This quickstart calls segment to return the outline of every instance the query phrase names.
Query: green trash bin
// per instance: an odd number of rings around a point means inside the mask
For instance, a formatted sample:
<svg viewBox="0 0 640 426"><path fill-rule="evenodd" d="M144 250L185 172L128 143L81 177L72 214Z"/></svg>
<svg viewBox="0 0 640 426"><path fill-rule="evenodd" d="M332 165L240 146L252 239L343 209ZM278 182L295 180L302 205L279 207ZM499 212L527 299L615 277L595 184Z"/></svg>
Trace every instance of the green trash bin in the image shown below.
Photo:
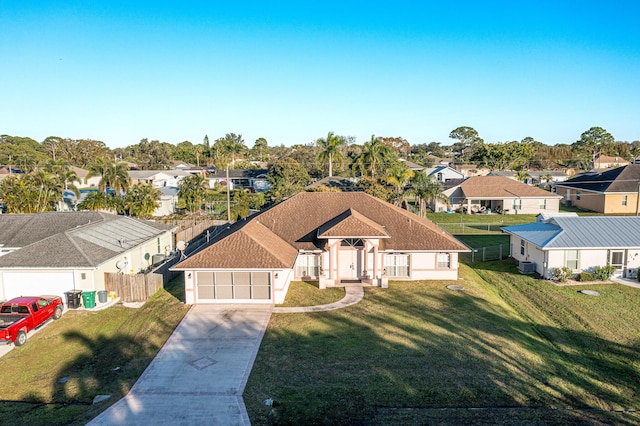
<svg viewBox="0 0 640 426"><path fill-rule="evenodd" d="M95 299L96 291L83 291L82 295L83 297L83 304L86 310L87 309L93 309L95 306Z"/></svg>

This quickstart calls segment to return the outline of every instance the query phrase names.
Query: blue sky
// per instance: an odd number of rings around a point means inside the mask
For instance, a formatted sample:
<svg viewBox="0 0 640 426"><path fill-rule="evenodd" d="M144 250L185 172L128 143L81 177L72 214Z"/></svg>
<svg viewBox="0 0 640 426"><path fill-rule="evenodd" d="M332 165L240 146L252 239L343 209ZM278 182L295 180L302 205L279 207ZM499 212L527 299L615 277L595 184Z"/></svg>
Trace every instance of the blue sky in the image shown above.
<svg viewBox="0 0 640 426"><path fill-rule="evenodd" d="M331 131L365 142L373 135L403 137L413 144L435 141L450 144L449 132L459 126L473 126L487 142L518 141L529 135L546 144L573 143L591 126L605 127L618 140L640 140L640 32L637 25L640 1L602 1L370 2L132 1L38 1L0 0L0 134L29 136L39 141L50 135L101 140L111 148L135 144L145 137L175 144L185 140L200 143L206 133L212 141L228 132L241 133L250 148L258 137L265 137L271 145L309 143Z"/></svg>

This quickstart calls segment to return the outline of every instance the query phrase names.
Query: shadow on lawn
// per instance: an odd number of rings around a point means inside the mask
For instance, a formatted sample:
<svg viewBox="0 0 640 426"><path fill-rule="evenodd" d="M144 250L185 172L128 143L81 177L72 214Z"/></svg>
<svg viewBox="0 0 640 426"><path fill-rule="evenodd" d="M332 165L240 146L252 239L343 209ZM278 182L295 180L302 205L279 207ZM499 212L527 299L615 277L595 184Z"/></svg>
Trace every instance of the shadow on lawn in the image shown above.
<svg viewBox="0 0 640 426"><path fill-rule="evenodd" d="M424 284L398 284L388 290L370 289L361 304L338 311L301 316L294 326L270 328L265 336L245 394L245 402L253 413L261 412L262 417L251 416L254 424L369 424L379 422L379 414L389 409L408 408L412 409L470 407L544 407L590 409L638 408L639 398L636 391L640 378L637 362L640 345L637 339L633 345L619 344L586 332L528 322L511 310L466 292L452 292ZM594 413L587 412L565 412L557 422L584 421ZM266 394L281 404L268 414L256 403ZM547 414L543 412L535 417L540 424ZM284 321L287 313L273 316ZM618 425L627 422L617 418Z"/></svg>

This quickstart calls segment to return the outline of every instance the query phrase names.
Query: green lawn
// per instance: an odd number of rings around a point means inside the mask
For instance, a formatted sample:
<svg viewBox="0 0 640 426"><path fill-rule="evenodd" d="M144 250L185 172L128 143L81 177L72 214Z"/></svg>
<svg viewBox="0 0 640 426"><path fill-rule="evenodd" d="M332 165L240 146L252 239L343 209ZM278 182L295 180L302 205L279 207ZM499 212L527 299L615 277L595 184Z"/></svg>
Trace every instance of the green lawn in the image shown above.
<svg viewBox="0 0 640 426"><path fill-rule="evenodd" d="M595 286L601 294L598 298L577 293L582 287L560 287L519 274L511 261L477 263L474 270L462 264L459 283L467 289L462 292L446 290L447 281L392 282L389 289L367 288L364 301L339 311L303 314L273 314L243 396L253 425L278 424L539 424L595 423L639 424L639 413L609 412L600 410L640 408L640 396L637 391L640 380L640 309L640 290L617 285ZM274 408L267 408L261 401L272 397L276 403Z"/></svg>
<svg viewBox="0 0 640 426"><path fill-rule="evenodd" d="M0 417L8 424L55 425L84 424L126 394L171 334L189 308L165 290L160 290L140 309L127 308L119 305L99 311L70 310L60 320L52 322L26 342L24 346L16 348L0 359ZM91 405L93 398L99 394L113 395L109 400L95 406ZM64 384L58 381L64 378L68 379ZM8 401L22 402L17 404Z"/></svg>
<svg viewBox="0 0 640 426"><path fill-rule="evenodd" d="M328 304L341 300L345 296L345 292L344 288L330 288L322 290L318 290L318 282L309 282L295 281L291 283L287 293L285 301L282 305L277 306L290 307L313 306Z"/></svg>

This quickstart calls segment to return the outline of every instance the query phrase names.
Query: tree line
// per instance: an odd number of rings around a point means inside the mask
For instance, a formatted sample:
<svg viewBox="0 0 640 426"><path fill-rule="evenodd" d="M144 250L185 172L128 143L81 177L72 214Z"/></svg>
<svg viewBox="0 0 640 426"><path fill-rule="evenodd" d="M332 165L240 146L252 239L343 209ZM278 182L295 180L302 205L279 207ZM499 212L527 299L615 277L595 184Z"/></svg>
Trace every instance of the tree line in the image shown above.
<svg viewBox="0 0 640 426"><path fill-rule="evenodd" d="M266 194L248 194L241 191L230 192L229 186L210 191L205 180L196 175L182 181L180 191L180 207L189 212L200 210L204 206L225 204L228 219L246 216L250 208L260 208L266 203L277 202L302 190L312 181L328 176L358 177L358 186L366 192L399 205L406 203L406 197L412 194L419 202L421 214L429 200L442 199L442 186L422 173L415 174L406 164L406 159L428 168L437 158L450 157L456 165L471 164L496 170L508 169L523 174L530 169L554 169L565 167L589 169L598 154L610 155L628 159L640 155L640 141L619 142L602 127L593 127L582 133L574 144L545 145L531 137L518 141L486 143L472 127L462 126L450 131L451 145L444 145L438 142L412 145L403 137L378 137L374 135L360 146L352 137L337 135L332 132L305 145L270 147L266 139L258 138L250 149L240 134L228 133L212 142L206 134L201 143L182 142L175 145L155 140L142 139L139 143L122 148L109 149L103 142L89 139L74 139L51 136L40 142L27 137L0 135L0 164L26 172L4 179L0 185L0 196L8 211L27 213L60 209L63 191L79 192L73 183L78 179L71 166L87 169L91 176L101 176L98 192L89 194L76 208L112 211L133 216L149 217L158 206L159 191L151 185L131 185L128 172L131 163L141 170L156 170L171 169L174 162L185 162L210 171L238 168L247 169L267 167L271 190ZM330 190L322 187L314 190Z"/></svg>

